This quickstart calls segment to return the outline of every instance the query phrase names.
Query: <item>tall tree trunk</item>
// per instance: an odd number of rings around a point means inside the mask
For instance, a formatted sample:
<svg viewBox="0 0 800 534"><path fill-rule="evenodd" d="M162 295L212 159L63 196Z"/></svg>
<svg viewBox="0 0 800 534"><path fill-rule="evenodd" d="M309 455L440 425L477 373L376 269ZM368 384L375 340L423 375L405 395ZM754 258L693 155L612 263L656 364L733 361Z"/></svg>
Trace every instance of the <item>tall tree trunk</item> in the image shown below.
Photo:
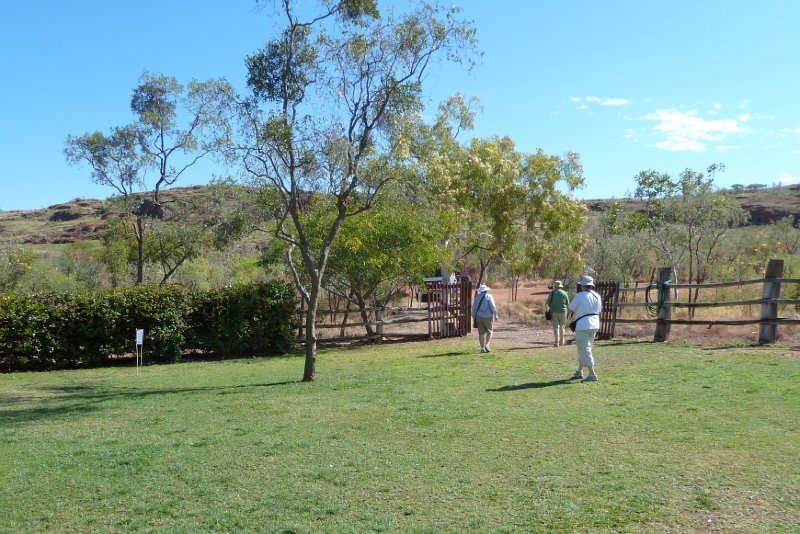
<svg viewBox="0 0 800 534"><path fill-rule="evenodd" d="M488 269L490 262L491 261L488 261L480 260L480 269L478 281L478 285L485 283L484 280L485 275Z"/></svg>
<svg viewBox="0 0 800 534"><path fill-rule="evenodd" d="M375 331L369 323L369 314L366 309L366 300L363 295L355 291L355 297L360 309L360 314L365 327L367 336L371 336L375 335Z"/></svg>
<svg viewBox="0 0 800 534"><path fill-rule="evenodd" d="M142 284L143 280L143 275L144 253L143 247L144 235L144 221L142 217L137 217L136 222L135 236L136 236L138 252L137 261L137 272L136 285Z"/></svg>
<svg viewBox="0 0 800 534"><path fill-rule="evenodd" d="M317 342L315 325L319 301L320 285L318 281L312 282L312 288L309 297L309 304L306 313L306 353L303 380L305 382L314 381L315 377L316 357Z"/></svg>

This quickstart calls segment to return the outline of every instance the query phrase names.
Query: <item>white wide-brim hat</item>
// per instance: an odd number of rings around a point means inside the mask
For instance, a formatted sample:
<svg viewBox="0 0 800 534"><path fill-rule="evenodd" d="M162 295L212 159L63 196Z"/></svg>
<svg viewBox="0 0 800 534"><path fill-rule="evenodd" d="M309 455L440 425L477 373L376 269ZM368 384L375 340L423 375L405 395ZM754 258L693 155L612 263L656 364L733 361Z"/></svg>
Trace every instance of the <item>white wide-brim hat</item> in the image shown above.
<svg viewBox="0 0 800 534"><path fill-rule="evenodd" d="M583 286L593 286L595 285L594 281L592 277L587 275L584 275L580 280L578 283Z"/></svg>
<svg viewBox="0 0 800 534"><path fill-rule="evenodd" d="M490 288L484 284L481 284L477 289L476 291L479 293L484 293L490 290Z"/></svg>

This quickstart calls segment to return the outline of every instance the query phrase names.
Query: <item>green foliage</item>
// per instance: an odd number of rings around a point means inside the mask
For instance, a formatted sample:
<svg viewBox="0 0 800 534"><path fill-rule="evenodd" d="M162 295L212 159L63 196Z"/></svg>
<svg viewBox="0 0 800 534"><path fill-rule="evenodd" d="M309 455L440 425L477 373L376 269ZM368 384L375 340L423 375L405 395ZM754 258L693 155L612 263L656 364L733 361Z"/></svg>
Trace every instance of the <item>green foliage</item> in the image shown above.
<svg viewBox="0 0 800 534"><path fill-rule="evenodd" d="M714 175L725 168L720 164L710 165L706 175L686 168L677 178L651 170L640 172L636 177L637 185L635 196L645 203L645 213L630 218L630 228L646 231L651 238L654 248L671 265L675 279L681 276L699 284L705 281L715 264L732 260L723 254L725 247L721 246L730 230L747 222L748 215L732 197L714 189Z"/></svg>
<svg viewBox="0 0 800 534"><path fill-rule="evenodd" d="M93 293L52 293L32 295L0 295L0 370L41 370L102 365L108 361L109 356L132 352L135 329L145 329L144 355L150 361L176 361L184 350L195 348L242 354L286 352L292 348L297 320L296 303L291 289L282 284L262 284L220 290L207 294L194 294L175 286L139 286Z"/></svg>
<svg viewBox="0 0 800 534"><path fill-rule="evenodd" d="M267 43L265 48L247 57L245 61L248 72L247 84L252 89L255 96L268 102L278 102L285 98L291 101L302 100L307 87L313 80L316 69L315 65L319 51L311 42L311 26L294 26L284 30L280 38Z"/></svg>
<svg viewBox="0 0 800 534"><path fill-rule="evenodd" d="M19 248L10 248L8 249L0 249L0 293L5 293L14 290L24 277L31 271L34 259L34 255L30 250Z"/></svg>
<svg viewBox="0 0 800 534"><path fill-rule="evenodd" d="M343 294L354 293L367 304L385 305L399 288L415 283L419 284L446 260L445 249L442 244L446 237L436 217L436 212L422 211L396 197L388 197L371 210L344 221L339 238L332 248L328 267L331 284L336 285Z"/></svg>
<svg viewBox="0 0 800 534"><path fill-rule="evenodd" d="M194 297L189 322L192 328L189 334L191 347L229 356L285 353L294 346L299 319L294 289L288 284L268 284L240 285L208 292Z"/></svg>

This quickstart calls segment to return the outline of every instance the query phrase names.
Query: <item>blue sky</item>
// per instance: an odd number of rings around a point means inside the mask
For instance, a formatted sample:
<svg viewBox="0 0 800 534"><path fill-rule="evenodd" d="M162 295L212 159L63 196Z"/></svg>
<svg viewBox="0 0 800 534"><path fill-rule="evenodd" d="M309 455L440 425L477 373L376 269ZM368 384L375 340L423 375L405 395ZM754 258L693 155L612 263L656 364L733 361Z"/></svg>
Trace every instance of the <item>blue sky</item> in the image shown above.
<svg viewBox="0 0 800 534"><path fill-rule="evenodd" d="M425 90L431 117L439 101L456 92L479 97L482 107L473 136L509 135L521 151L579 152L588 185L576 195L583 198L623 197L634 188L634 175L645 168L676 175L686 167L701 171L713 163L723 163L726 171L716 177L719 186L800 182L799 32L800 2L789 0L559 1L454 0L476 25L482 57L471 73L448 65L430 73ZM268 11L257 10L255 0L44 0L36 2L2 2L3 26L0 43L0 210L35 209L80 197L105 199L113 191L90 183L88 169L69 166L63 155L65 137L127 124L133 120L129 110L130 95L143 70L175 76L180 81L225 77L244 93L244 57L263 45L276 25ZM205 183L211 171L206 165L178 185Z"/></svg>

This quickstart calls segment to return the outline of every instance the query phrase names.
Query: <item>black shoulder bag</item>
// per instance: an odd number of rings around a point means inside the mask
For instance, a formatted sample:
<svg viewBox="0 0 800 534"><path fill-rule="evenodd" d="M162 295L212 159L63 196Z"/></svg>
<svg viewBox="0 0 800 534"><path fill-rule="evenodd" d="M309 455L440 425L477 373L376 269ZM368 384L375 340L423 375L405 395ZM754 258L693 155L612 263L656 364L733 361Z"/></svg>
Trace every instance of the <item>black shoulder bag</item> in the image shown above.
<svg viewBox="0 0 800 534"><path fill-rule="evenodd" d="M599 315L596 313L589 313L591 314L586 314L576 319L569 323L569 329L573 332L575 332L576 326L578 321L583 318L586 317L594 315Z"/></svg>

